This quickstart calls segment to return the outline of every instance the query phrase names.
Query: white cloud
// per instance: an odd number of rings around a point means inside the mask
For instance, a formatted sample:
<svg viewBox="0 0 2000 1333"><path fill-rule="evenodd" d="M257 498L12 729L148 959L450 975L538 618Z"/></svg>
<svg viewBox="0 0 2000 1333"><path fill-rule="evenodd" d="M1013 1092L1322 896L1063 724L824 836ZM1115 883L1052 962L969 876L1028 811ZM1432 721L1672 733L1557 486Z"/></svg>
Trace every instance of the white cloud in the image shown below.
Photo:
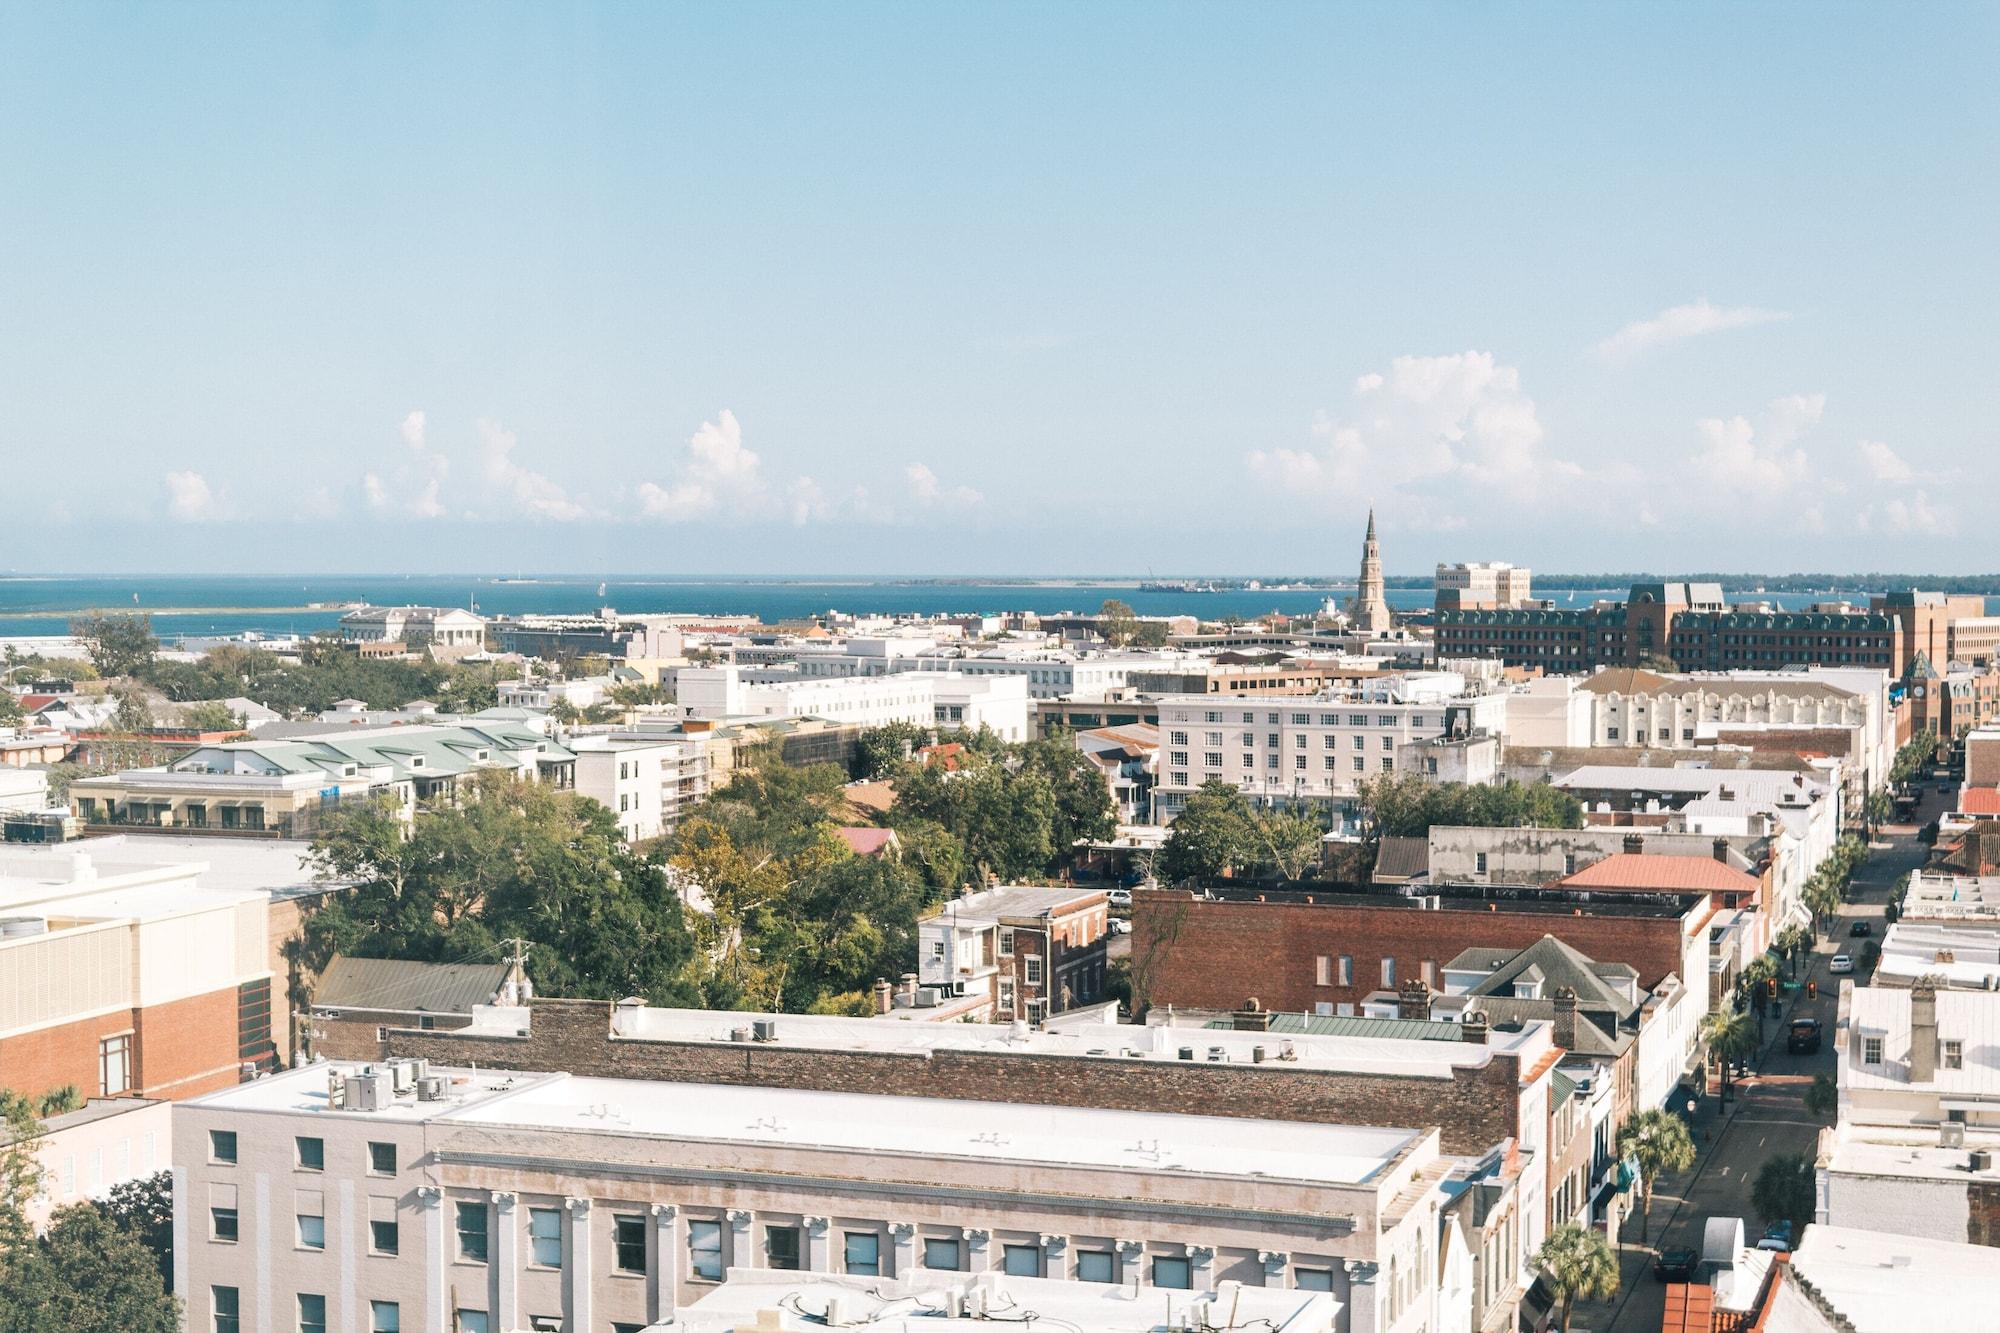
<svg viewBox="0 0 2000 1333"><path fill-rule="evenodd" d="M1781 321L1791 317L1788 312L1752 306L1718 307L1703 298L1694 302L1668 308L1651 317L1627 325L1597 344L1593 351L1599 359L1612 363L1623 363L1660 346L1712 333Z"/></svg>
<svg viewBox="0 0 2000 1333"><path fill-rule="evenodd" d="M741 424L730 410L722 410L715 421L704 421L687 442L687 454L679 468L678 479L665 487L648 480L636 488L644 514L668 522L694 521L727 510L739 517L749 517L765 506L760 457L742 444Z"/></svg>
<svg viewBox="0 0 2000 1333"><path fill-rule="evenodd" d="M476 424L482 442L485 477L500 498L524 516L561 522L576 521L594 516L589 506L571 498L562 486L546 475L515 462L514 452L518 446L518 436L492 420L481 420ZM435 485L417 495L412 512L420 512L424 506L438 505Z"/></svg>
<svg viewBox="0 0 2000 1333"><path fill-rule="evenodd" d="M1904 484L1913 480L1915 475L1909 464L1889 444L1872 441L1862 441L1857 445L1864 464L1872 478L1878 482L1890 484Z"/></svg>
<svg viewBox="0 0 2000 1333"><path fill-rule="evenodd" d="M386 487L381 477L373 471L364 474L362 481L363 494L369 509L378 514L387 513L391 507Z"/></svg>
<svg viewBox="0 0 2000 1333"><path fill-rule="evenodd" d="M186 523L207 522L224 516L225 507L222 497L215 492L202 474L190 470L166 472L165 481L168 491L168 512L175 521Z"/></svg>
<svg viewBox="0 0 2000 1333"><path fill-rule="evenodd" d="M975 507L983 502L983 495L975 489L963 485L947 486L930 467L922 463L911 463L905 470L905 476L912 499L922 508L937 508L960 509Z"/></svg>
<svg viewBox="0 0 2000 1333"><path fill-rule="evenodd" d="M1927 492L1918 491L1913 494L1888 498L1861 511L1856 518L1856 528L1863 533L1878 532L1898 535L1953 536L1959 530L1956 515L1951 506L1934 503Z"/></svg>
<svg viewBox="0 0 2000 1333"><path fill-rule="evenodd" d="M1809 460L1804 450L1788 449L1779 441L1760 440L1757 429L1743 416L1726 419L1710 418L1696 423L1703 443L1694 460L1695 474L1709 493L1719 492L1752 501L1795 493L1809 478Z"/></svg>
<svg viewBox="0 0 2000 1333"><path fill-rule="evenodd" d="M426 445L427 413L422 409L415 409L408 413L399 428L402 439L413 451L424 452Z"/></svg>
<svg viewBox="0 0 2000 1333"><path fill-rule="evenodd" d="M1277 492L1302 497L1359 497L1396 492L1400 521L1435 526L1465 523L1463 507L1502 503L1515 505L1549 499L1562 484L1583 474L1573 462L1551 456L1544 447L1545 429L1515 367L1499 364L1490 352L1470 351L1454 355L1396 358L1385 373L1364 373L1353 382L1350 415L1318 412L1311 427L1318 447L1252 450L1246 457L1253 474Z"/></svg>

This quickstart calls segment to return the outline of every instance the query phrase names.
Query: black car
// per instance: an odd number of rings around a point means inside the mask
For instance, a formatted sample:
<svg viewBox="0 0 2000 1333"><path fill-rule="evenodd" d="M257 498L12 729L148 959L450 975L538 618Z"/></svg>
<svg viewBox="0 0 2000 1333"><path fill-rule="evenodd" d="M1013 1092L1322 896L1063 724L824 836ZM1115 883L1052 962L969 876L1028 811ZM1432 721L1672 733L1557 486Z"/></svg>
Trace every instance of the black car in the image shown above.
<svg viewBox="0 0 2000 1333"><path fill-rule="evenodd" d="M1857 920L1851 924L1848 936L1857 938L1862 937L1868 937L1872 935L1872 924L1864 920Z"/></svg>
<svg viewBox="0 0 2000 1333"><path fill-rule="evenodd" d="M1822 1042L1822 1026L1819 1020L1811 1018L1797 1018L1792 1021L1789 1027L1787 1042L1788 1052L1792 1054L1815 1054L1820 1051Z"/></svg>
<svg viewBox="0 0 2000 1333"><path fill-rule="evenodd" d="M1658 1281L1686 1283L1693 1280L1700 1266L1700 1256L1694 1249L1679 1248L1660 1251L1653 1264L1653 1274Z"/></svg>

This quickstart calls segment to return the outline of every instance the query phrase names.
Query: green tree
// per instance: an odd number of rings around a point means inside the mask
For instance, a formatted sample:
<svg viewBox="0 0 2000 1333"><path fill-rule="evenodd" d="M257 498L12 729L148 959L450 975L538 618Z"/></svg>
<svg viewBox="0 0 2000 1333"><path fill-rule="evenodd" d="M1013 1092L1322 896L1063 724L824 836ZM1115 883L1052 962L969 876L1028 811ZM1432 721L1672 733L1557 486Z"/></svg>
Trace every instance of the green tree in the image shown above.
<svg viewBox="0 0 2000 1333"><path fill-rule="evenodd" d="M1742 1011L1727 1009L1707 1015L1701 1026L1702 1036L1708 1047L1721 1061L1723 1100L1728 1101L1732 1084L1732 1071L1735 1063L1753 1053L1758 1047L1757 1033L1750 1016Z"/></svg>
<svg viewBox="0 0 2000 1333"><path fill-rule="evenodd" d="M1893 759L1889 777L1892 785L1903 786L1934 761L1937 749L1937 734L1925 728L1913 735L1912 739L1899 748Z"/></svg>
<svg viewBox="0 0 2000 1333"><path fill-rule="evenodd" d="M1304 879L1319 863L1325 829L1320 821L1301 811L1273 807L1256 812L1252 819L1253 838L1261 859L1285 880Z"/></svg>
<svg viewBox="0 0 2000 1333"><path fill-rule="evenodd" d="M1794 923L1783 927L1773 946L1783 959L1792 978L1796 979L1798 962L1812 948L1813 934L1805 925Z"/></svg>
<svg viewBox="0 0 2000 1333"><path fill-rule="evenodd" d="M1778 977L1780 970L1778 959L1774 955L1767 953L1753 958L1744 968L1739 977L1739 987L1748 1000L1756 1019L1758 1046L1762 1045L1766 1013L1771 1003L1769 995L1770 984Z"/></svg>
<svg viewBox="0 0 2000 1333"><path fill-rule="evenodd" d="M1115 647L1123 647L1131 643L1136 635L1140 622L1132 607L1124 601L1117 599L1107 599L1101 604L1098 614L1100 631L1107 642Z"/></svg>
<svg viewBox="0 0 2000 1333"><path fill-rule="evenodd" d="M44 1093L36 1103L36 1114L42 1119L74 1112L83 1108L85 1101L78 1087L73 1084L65 1084Z"/></svg>
<svg viewBox="0 0 2000 1333"><path fill-rule="evenodd" d="M1357 793L1373 840L1385 836L1423 836L1433 827L1519 827L1580 828L1584 822L1581 803L1544 782L1525 784L1509 779L1496 784L1435 783L1411 773L1394 773L1363 782Z"/></svg>
<svg viewBox="0 0 2000 1333"><path fill-rule="evenodd" d="M656 705L671 704L675 702L674 691L663 685L645 682L629 682L611 687L606 694L609 700L622 708L629 709Z"/></svg>
<svg viewBox="0 0 2000 1333"><path fill-rule="evenodd" d="M164 1289L171 1291L173 1279L172 1231L173 1227L172 1178L170 1171L161 1171L152 1175L122 1182L113 1186L107 1197L98 1206L113 1225L139 1242L156 1259Z"/></svg>
<svg viewBox="0 0 2000 1333"><path fill-rule="evenodd" d="M43 1129L25 1097L0 1088L0 1273L33 1237L26 1211L41 1188L44 1172L38 1156Z"/></svg>
<svg viewBox="0 0 2000 1333"><path fill-rule="evenodd" d="M1162 882L1217 876L1247 862L1256 852L1253 812L1242 792L1227 782L1209 781L1189 797L1171 825L1156 867Z"/></svg>
<svg viewBox="0 0 2000 1333"><path fill-rule="evenodd" d="M1069 857L1076 841L1109 839L1116 830L1116 813L1108 785L1099 769L1080 751L1066 732L1026 742L1018 747L1018 777L1039 776L1045 780L1055 801L1056 817L1051 830L1051 845L1058 860Z"/></svg>
<svg viewBox="0 0 2000 1333"><path fill-rule="evenodd" d="M582 714L572 701L565 697L558 697L551 704L547 712L551 721L563 726L575 726L582 718Z"/></svg>
<svg viewBox="0 0 2000 1333"><path fill-rule="evenodd" d="M1682 1172L1694 1164L1695 1150L1687 1125L1680 1117L1659 1109L1649 1109L1634 1114L1616 1134L1616 1150L1620 1159L1632 1159L1637 1166L1641 1190L1641 1243L1645 1242L1649 1228L1650 1207L1656 1180L1661 1174Z"/></svg>
<svg viewBox="0 0 2000 1333"><path fill-rule="evenodd" d="M137 1238L118 1227L94 1204L79 1204L57 1211L45 1235L8 1253L0 1268L0 1333L44 1333L58 1329L71 1333L175 1333L179 1326L179 1304L165 1289L156 1259Z"/></svg>
<svg viewBox="0 0 2000 1333"><path fill-rule="evenodd" d="M157 721L150 704L145 695L135 688L126 688L116 692L117 706L111 720L112 730L127 734L139 734L149 732L155 729Z"/></svg>
<svg viewBox="0 0 2000 1333"><path fill-rule="evenodd" d="M1560 1326L1564 1333L1569 1331L1574 1305L1578 1300L1606 1300L1619 1290L1620 1273L1616 1254L1607 1240L1595 1230L1571 1223L1550 1232L1535 1255L1534 1264L1546 1279L1560 1311Z"/></svg>
<svg viewBox="0 0 2000 1333"><path fill-rule="evenodd" d="M130 614L92 614L72 618L69 625L71 636L83 644L93 668L103 677L138 676L154 661L159 645L149 616Z"/></svg>
<svg viewBox="0 0 2000 1333"><path fill-rule="evenodd" d="M1794 1237L1814 1218L1816 1195L1816 1170L1813 1156L1801 1153L1775 1155L1766 1159L1753 1179L1751 1190L1751 1204L1768 1226L1784 1220L1792 1223Z"/></svg>
<svg viewBox="0 0 2000 1333"><path fill-rule="evenodd" d="M864 779L881 779L893 775L920 750L931 743L935 733L933 729L902 721L895 721L864 730L857 741L857 761L858 776Z"/></svg>
<svg viewBox="0 0 2000 1333"><path fill-rule="evenodd" d="M1158 619L1141 620L1137 625L1132 641L1132 646L1140 648L1163 648L1169 645L1171 635L1168 624Z"/></svg>
<svg viewBox="0 0 2000 1333"><path fill-rule="evenodd" d="M1825 1073L1815 1074L1804 1096L1804 1104L1808 1113L1818 1116L1830 1116L1836 1114L1838 1107L1838 1089L1835 1076Z"/></svg>
<svg viewBox="0 0 2000 1333"><path fill-rule="evenodd" d="M242 731L244 724L244 718L218 699L191 703L179 711L178 720L180 726L204 732L219 732Z"/></svg>
<svg viewBox="0 0 2000 1333"><path fill-rule="evenodd" d="M17 725L24 720L25 713L18 696L10 690L0 689L0 726L8 726Z"/></svg>

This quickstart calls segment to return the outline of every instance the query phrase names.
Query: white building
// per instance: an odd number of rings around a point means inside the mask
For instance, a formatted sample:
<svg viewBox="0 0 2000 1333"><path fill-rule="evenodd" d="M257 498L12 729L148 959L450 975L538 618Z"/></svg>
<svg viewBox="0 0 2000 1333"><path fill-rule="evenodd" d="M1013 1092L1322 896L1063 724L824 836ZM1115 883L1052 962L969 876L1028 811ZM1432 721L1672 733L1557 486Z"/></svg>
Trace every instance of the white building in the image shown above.
<svg viewBox="0 0 2000 1333"><path fill-rule="evenodd" d="M906 670L883 675L797 679L751 679L756 673L738 666L682 668L675 683L680 704L688 717L698 720L811 717L867 728L899 723L953 730L975 730L983 723L1008 740L1026 740L1030 732L1027 697L1018 678L984 678L955 672Z"/></svg>
<svg viewBox="0 0 2000 1333"><path fill-rule="evenodd" d="M945 731L976 731L985 726L1005 741L1020 742L1030 738L1030 712L1027 680L1018 676L982 676L950 671L908 673L901 678L930 683L933 693L933 725Z"/></svg>
<svg viewBox="0 0 2000 1333"><path fill-rule="evenodd" d="M1159 700L1161 741L1156 808L1163 823L1172 820L1192 793L1209 781L1225 781L1258 800L1334 805L1352 798L1360 782L1396 771L1399 747L1444 735L1448 706L1465 710L1468 727L1497 727L1506 705L1498 695L1464 696L1464 679L1454 673L1409 673L1363 682L1353 688L1310 696L1168 696Z"/></svg>
<svg viewBox="0 0 2000 1333"><path fill-rule="evenodd" d="M500 682L497 687L497 706L505 708L518 708L546 712L561 701L581 711L603 702L614 682L608 675L570 679L560 678L528 679Z"/></svg>
<svg viewBox="0 0 2000 1333"><path fill-rule="evenodd" d="M2000 1196L2000 993L1937 988L1932 981L1924 980L1909 988L1843 986L1835 1032L1839 1109L1838 1125L1821 1133L1816 1221L1946 1241L2000 1245L2000 1219L1992 1205Z"/></svg>
<svg viewBox="0 0 2000 1333"><path fill-rule="evenodd" d="M168 1170L172 1139L170 1102L125 1097L89 1098L81 1109L41 1121L42 1134L35 1144L35 1156L44 1173L41 1188L26 1209L29 1222L40 1230L57 1210L80 1202L106 1199L114 1188Z"/></svg>
<svg viewBox="0 0 2000 1333"><path fill-rule="evenodd" d="M1505 609L1519 607L1531 598L1531 570L1504 562L1437 564L1434 584L1438 606L1471 609Z"/></svg>
<svg viewBox="0 0 2000 1333"><path fill-rule="evenodd" d="M342 616L337 629L342 639L352 643L401 643L414 652L429 650L440 656L459 656L484 650L487 620L464 609L410 606L398 607L371 607L361 607Z"/></svg>
<svg viewBox="0 0 2000 1333"><path fill-rule="evenodd" d="M1094 653L1044 646L999 646L976 650L944 650L924 639L853 639L836 648L800 651L796 657L801 676L810 679L876 676L912 671L944 671L969 675L1018 677L1026 682L1030 698L1094 700L1129 685L1134 675L1180 669L1206 668L1207 660L1191 654L1107 651Z"/></svg>
<svg viewBox="0 0 2000 1333"><path fill-rule="evenodd" d="M593 798L616 815L622 835L632 844L653 839L674 831L683 812L701 800L708 792L706 749L701 745L612 734L573 737L568 747L576 758L575 783L578 794Z"/></svg>

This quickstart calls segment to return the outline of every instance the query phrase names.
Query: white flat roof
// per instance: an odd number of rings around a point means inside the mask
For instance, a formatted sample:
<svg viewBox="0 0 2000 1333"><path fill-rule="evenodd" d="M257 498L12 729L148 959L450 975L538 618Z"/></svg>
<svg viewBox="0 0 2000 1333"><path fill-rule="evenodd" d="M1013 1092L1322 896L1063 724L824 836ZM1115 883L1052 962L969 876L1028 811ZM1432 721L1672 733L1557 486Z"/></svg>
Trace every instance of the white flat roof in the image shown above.
<svg viewBox="0 0 2000 1333"><path fill-rule="evenodd" d="M912 1320L920 1330L993 1329L997 1320L1059 1330L1088 1330L1092 1333L1161 1333L1190 1323L1189 1310L1199 1302L1210 1302L1210 1325L1300 1333L1332 1333L1342 1307L1331 1293L1223 1284L1215 1291L1186 1291L1041 1278L920 1271L907 1281L765 1270L730 1269L727 1280L691 1306L681 1306L673 1329L687 1333L728 1333L751 1326L762 1311L779 1313L781 1330L825 1328L829 1303L837 1298L850 1307L853 1321L880 1328L907 1328ZM983 1293L992 1315L948 1317L945 1300L952 1294Z"/></svg>
<svg viewBox="0 0 2000 1333"><path fill-rule="evenodd" d="M1941 990L1936 995L1937 1036L1940 1042L1960 1041L1963 1067L1947 1070L1940 1061L1931 1080L1920 1086L1947 1096L2000 1097L2000 992ZM1863 1039L1878 1038L1882 1041L1882 1062L1866 1065L1856 1054L1843 1055L1845 1086L1858 1090L1900 1090L1912 1087L1909 1072L1912 990L1886 987L1854 987L1848 1009L1848 1028Z"/></svg>
<svg viewBox="0 0 2000 1333"><path fill-rule="evenodd" d="M1249 1120L1234 1118L771 1088L557 1076L531 1081L509 1095L470 1100L449 1117L461 1123L702 1141L811 1147L954 1158L1229 1176L1256 1176L1329 1184L1362 1184L1402 1154L1423 1133L1406 1129ZM325 1078L320 1076L317 1096L324 1100Z"/></svg>
<svg viewBox="0 0 2000 1333"><path fill-rule="evenodd" d="M1994 1329L2000 1298L2000 1268L1990 1247L1816 1224L1807 1227L1790 1262L1832 1308L1848 1319L1856 1333L1903 1333L1913 1327L1958 1330Z"/></svg>
<svg viewBox="0 0 2000 1333"><path fill-rule="evenodd" d="M320 1062L244 1083L180 1104L192 1108L295 1114L332 1115L381 1121L422 1122L540 1083L565 1079L567 1075L437 1068L432 1071L448 1078L446 1099L427 1103L409 1095L394 1098L391 1106L379 1111L346 1111L329 1103L330 1076L356 1074L370 1066L355 1062Z"/></svg>
<svg viewBox="0 0 2000 1333"><path fill-rule="evenodd" d="M1491 1031L1487 1043L1251 1032L1162 1024L1148 1026L1054 1019L1046 1030L1017 1031L1004 1024L885 1024L876 1019L787 1014L775 1016L777 1047L918 1054L952 1051L1034 1054L1130 1061L1177 1062L1182 1048L1193 1048L1195 1062L1210 1063L1211 1052L1219 1050L1228 1064L1256 1064L1256 1048L1264 1048L1264 1062L1276 1069L1376 1073L1449 1079L1454 1069L1484 1067L1499 1053L1515 1053L1531 1060L1550 1044L1549 1023L1530 1024L1519 1031ZM750 1027L759 1015L735 1012L641 1007L617 1012L616 1039L728 1043L734 1030ZM476 1012L473 1029L511 1034L523 1026L523 1010Z"/></svg>

